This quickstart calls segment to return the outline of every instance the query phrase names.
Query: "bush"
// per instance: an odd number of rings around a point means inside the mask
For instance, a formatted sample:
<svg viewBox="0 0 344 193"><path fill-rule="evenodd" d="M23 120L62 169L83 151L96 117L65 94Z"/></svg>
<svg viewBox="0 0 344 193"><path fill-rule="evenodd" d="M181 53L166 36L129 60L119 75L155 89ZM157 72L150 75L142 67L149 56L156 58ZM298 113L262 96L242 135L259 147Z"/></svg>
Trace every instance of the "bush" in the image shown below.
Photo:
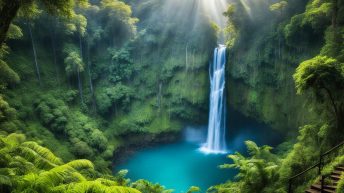
<svg viewBox="0 0 344 193"><path fill-rule="evenodd" d="M94 154L92 148L89 147L86 142L80 140L76 138L75 138L71 140L72 142L72 151L77 157L81 158L92 157Z"/></svg>
<svg viewBox="0 0 344 193"><path fill-rule="evenodd" d="M76 98L78 94L78 91L76 90L70 90L66 92L64 96L64 100L68 103L72 103L71 102L75 101Z"/></svg>
<svg viewBox="0 0 344 193"><path fill-rule="evenodd" d="M91 136L90 134L89 142L92 147L96 148L101 151L105 151L108 143L107 139L100 130L96 129L95 128L92 132L91 130Z"/></svg>
<svg viewBox="0 0 344 193"><path fill-rule="evenodd" d="M112 87L108 87L97 92L96 93L96 100L98 108L99 111L103 114L105 114L109 112L110 108L111 108L116 104L123 109L124 109L129 106L131 99L134 95L134 90L131 88L120 83L119 83Z"/></svg>
<svg viewBox="0 0 344 193"><path fill-rule="evenodd" d="M8 132L13 132L17 130L18 128L19 122L17 119L17 113L15 109L11 107L10 106L0 95L0 128Z"/></svg>
<svg viewBox="0 0 344 193"><path fill-rule="evenodd" d="M62 100L55 99L50 95L48 95L43 97L34 103L35 110L43 124L56 133L61 133L65 132L65 130L67 123L68 122L66 109L68 108Z"/></svg>

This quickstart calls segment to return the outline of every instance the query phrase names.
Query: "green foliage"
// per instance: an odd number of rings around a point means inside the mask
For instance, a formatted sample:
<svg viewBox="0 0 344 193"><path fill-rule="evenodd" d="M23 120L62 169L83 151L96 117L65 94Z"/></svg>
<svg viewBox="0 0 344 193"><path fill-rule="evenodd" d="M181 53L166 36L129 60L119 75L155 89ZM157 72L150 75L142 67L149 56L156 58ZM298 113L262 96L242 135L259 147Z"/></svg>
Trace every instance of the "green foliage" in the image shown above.
<svg viewBox="0 0 344 193"><path fill-rule="evenodd" d="M66 92L64 98L64 99L67 103L71 103L71 102L75 101L76 96L77 98L78 92L77 90L70 90Z"/></svg>
<svg viewBox="0 0 344 193"><path fill-rule="evenodd" d="M254 142L250 141L245 141L250 157L246 158L238 152L235 154L229 155L228 158L232 159L233 163L231 164L226 164L219 166L222 168L235 168L240 170L236 177L241 181L237 183L228 184L230 189L235 189L240 188L240 192L245 193L253 192L255 191L262 192L267 183L271 182L277 179L276 171L278 170L279 161L275 155L270 152L272 148L267 146L258 147ZM216 190L216 188L211 188Z"/></svg>
<svg viewBox="0 0 344 193"><path fill-rule="evenodd" d="M9 28L9 30L7 36L8 39L20 39L23 35L22 29L18 26L14 24L11 24Z"/></svg>
<svg viewBox="0 0 344 193"><path fill-rule="evenodd" d="M231 4L233 5L229 5L226 12L224 12L224 16L228 18L228 22L226 28L225 27L225 32L229 34L226 36L230 37L226 42L227 47L229 47L230 48L234 46L235 42L238 38L239 34L237 27L236 19L235 17L236 9L235 5Z"/></svg>
<svg viewBox="0 0 344 193"><path fill-rule="evenodd" d="M89 141L90 145L95 148L101 151L101 152L105 150L106 150L108 141L107 139L101 131L97 129L94 129L91 133Z"/></svg>
<svg viewBox="0 0 344 193"><path fill-rule="evenodd" d="M100 130L96 129L96 124L91 121L90 121L88 117L79 112L74 112L73 116L69 115L70 119L66 128L66 132L67 132L71 140L74 144L78 144L79 146L84 147L83 149L87 150L89 145L92 149L93 147L92 152L97 153L95 152L100 153L102 152L106 149L108 141L104 135ZM78 151L76 147L75 150L77 150ZM74 140L77 139L79 140Z"/></svg>
<svg viewBox="0 0 344 193"><path fill-rule="evenodd" d="M309 60L302 62L296 70L294 77L296 87L298 94L302 94L309 90L314 94L316 99L318 103L323 104L329 104L333 108L328 112L334 115L337 124L337 128L340 128L342 126L344 117L343 100L343 94L336 91L344 89L344 74L343 69L344 63L339 63L336 59L330 58L326 56L318 56Z"/></svg>
<svg viewBox="0 0 344 193"><path fill-rule="evenodd" d="M253 141L247 141L246 143L249 155L247 158L239 153L228 156L234 163L221 165L220 168L235 168L239 170L239 172L236 177L239 181L231 182L231 181L209 188L207 192L213 193L232 192L245 193L258 191L263 193L274 192L286 192L286 185L290 177L302 171L306 168L315 164L319 157L320 150L326 150L333 146L331 135L336 135L328 127L328 125L319 126L313 125L306 125L300 129L300 133L296 142L291 149L287 149L287 151L278 155L271 153L271 147L267 146L258 147ZM305 190L309 183L304 182L311 182L317 176L317 172L315 169L293 181L293 187L296 192L301 192ZM323 173L328 174L332 172L335 166L337 166L343 162L343 156L338 156L335 160L325 167ZM341 151L336 155L341 155Z"/></svg>
<svg viewBox="0 0 344 193"><path fill-rule="evenodd" d="M98 107L99 112L103 114L104 114L108 113L110 109L116 105L121 106L122 106L124 110L126 106L131 102L131 98L135 95L133 89L127 86L120 83L119 83L115 85L115 86L103 88L100 92L96 92L96 99Z"/></svg>
<svg viewBox="0 0 344 193"><path fill-rule="evenodd" d="M143 193L170 193L174 191L170 190L165 190L165 188L159 184L153 184L150 182L142 179L137 181L133 183L132 182L132 187L142 192Z"/></svg>
<svg viewBox="0 0 344 193"><path fill-rule="evenodd" d="M331 26L325 32L325 44L321 51L321 55L323 55L337 59L339 63L340 62L343 63L344 61L344 44L343 27L337 27L335 28Z"/></svg>
<svg viewBox="0 0 344 193"><path fill-rule="evenodd" d="M89 118L80 112L76 111L70 112L71 109L61 100L57 99L50 95L46 95L38 99L34 104L35 110L39 118L43 124L47 127L56 135L61 135L63 134L68 137L67 139L72 145L71 150L75 156L82 158L99 155L106 150L108 144L108 140L105 136L103 132L98 129L96 124L89 120Z"/></svg>
<svg viewBox="0 0 344 193"><path fill-rule="evenodd" d="M282 11L288 4L288 2L286 1L280 1L280 2L272 4L271 6L270 4L270 10L273 11Z"/></svg>
<svg viewBox="0 0 344 193"><path fill-rule="evenodd" d="M67 44L64 48L64 50L63 50L66 55L66 57L64 60L64 61L66 65L65 71L66 69L67 74L71 75L79 73L84 71L84 64L80 56L80 52L79 52L78 48L71 44Z"/></svg>
<svg viewBox="0 0 344 193"><path fill-rule="evenodd" d="M318 37L312 35L317 34L321 34L325 30L327 25L329 25L330 21L331 11L332 6L331 2L327 1L312 0L308 2L308 4L304 13L294 15L291 19L289 24L286 25L284 29L285 36L289 45L297 45L297 41L299 41L303 38Z"/></svg>
<svg viewBox="0 0 344 193"><path fill-rule="evenodd" d="M193 186L192 187L191 186L187 192L188 193L196 192L200 192L201 189L199 187Z"/></svg>
<svg viewBox="0 0 344 193"><path fill-rule="evenodd" d="M5 131L9 132L13 132L19 129L18 126L20 126L20 124L17 119L17 111L8 104L0 94L0 128Z"/></svg>
<svg viewBox="0 0 344 193"><path fill-rule="evenodd" d="M20 79L17 73L12 70L8 65L7 63L0 59L0 89L6 88L7 85L13 85L19 83Z"/></svg>
<svg viewBox="0 0 344 193"><path fill-rule="evenodd" d="M118 51L111 49L109 50L111 57L112 63L108 68L108 69L110 73L109 81L115 83L122 81L126 81L130 79L135 69L134 68L132 58L131 58L129 50L125 48L123 48Z"/></svg>
<svg viewBox="0 0 344 193"><path fill-rule="evenodd" d="M37 112L38 116L44 125L51 129L53 132L58 133L62 133L65 131L68 120L67 117L67 112L68 108L64 103L62 100L57 100L55 99L51 96L47 95L35 101L34 106L36 112Z"/></svg>
<svg viewBox="0 0 344 193"><path fill-rule="evenodd" d="M124 192L129 193L141 193L138 190L125 186L109 179L93 177L86 175L86 172L95 173L93 163L87 160L74 160L64 164L61 159L55 156L50 150L39 145L35 142L25 141L25 136L21 134L14 134L16 133L6 136L0 135L0 189L8 188L12 192L16 193L23 192L54 192L58 193L69 192L86 192L91 191L95 193L120 193Z"/></svg>
<svg viewBox="0 0 344 193"><path fill-rule="evenodd" d="M327 89L332 88L340 90L343 84L344 80L343 73L341 68L343 64L338 63L336 59L331 58L324 56L318 56L314 58L303 62L302 62L296 70L294 77L296 84L297 92L300 94L309 89L320 92L323 89Z"/></svg>
<svg viewBox="0 0 344 193"><path fill-rule="evenodd" d="M344 174L342 174L338 183L336 192L339 193L344 192Z"/></svg>
<svg viewBox="0 0 344 193"><path fill-rule="evenodd" d="M109 40L113 40L116 39L110 36L117 35L124 37L130 37L130 35L134 35L136 32L136 25L135 25L138 21L138 19L133 17L132 16L132 11L130 6L119 0L101 0L100 3L100 10L101 8L100 17L102 18L106 17L106 21L103 29L105 37L109 39ZM120 26L120 30L116 30L119 29L115 26ZM112 45L113 46L115 42L111 41ZM119 38L118 41L122 41Z"/></svg>
<svg viewBox="0 0 344 193"><path fill-rule="evenodd" d="M22 123L29 125L22 131L28 134L29 138L58 150L60 156L65 159L82 158L91 158L97 169L108 172L109 161L113 159L113 153L120 142L121 134L132 131L133 138L140 142L145 135L144 140L155 140L159 134L178 131L182 126L183 121L193 120L205 122L196 115L201 115L206 111L208 99L208 91L203 89L208 86L207 68L209 59L216 42L216 29L210 21L203 19L197 20L189 38L185 36L187 30L184 26L193 24L192 20L182 25L169 14L167 17L162 9L151 10L155 17L153 22L139 13L137 8L146 2L130 6L122 1L105 0L101 1L93 1L88 5L80 6L81 1L66 1L63 6L59 1L53 3L36 0L20 8L18 21L20 27L28 21L36 26L32 31L35 36L38 60L42 64L42 86L35 85L31 63L31 49L29 40L23 27L23 39L9 42L14 49L10 54L9 64L13 63L15 71L19 74L23 81L12 89L13 83L8 84L11 89L5 89L5 96L11 98L10 102L19 112ZM97 189L106 182L87 184L89 177L55 187L46 189L40 184L41 173L25 175L27 181L32 180L32 186L44 189L44 192L55 191L75 191L84 187ZM77 91L74 90L74 78L79 72L86 103L82 107L76 104ZM11 38L21 37L20 29L12 24L11 31ZM137 12L133 15L142 18L141 34L136 34L138 19L133 17L132 10ZM47 11L64 17L60 20L46 15ZM178 86L183 87L181 95L178 90ZM117 186L123 183L118 182L110 186ZM83 107L90 109L89 111L82 111ZM61 5L61 10L53 7ZM29 186L24 179L25 188ZM72 176L77 180L81 176ZM151 192L148 185L146 192ZM165 4L158 1L154 4ZM161 192L166 190L160 188Z"/></svg>
<svg viewBox="0 0 344 193"><path fill-rule="evenodd" d="M55 1L39 0L37 1L28 1L32 3L23 3L23 7L20 9L24 10L24 15L26 16L32 14L32 13L35 8L32 8L36 6L37 6L38 2L44 6L44 7L47 11L48 12L52 14L56 14L63 17L72 17L75 12L74 13L74 8L77 6L87 6L88 2L87 0L79 0Z"/></svg>
<svg viewBox="0 0 344 193"><path fill-rule="evenodd" d="M68 23L65 23L66 31L67 34L74 34L72 33L77 32L80 36L84 36L86 32L87 23L87 19L81 14L73 14L66 22Z"/></svg>

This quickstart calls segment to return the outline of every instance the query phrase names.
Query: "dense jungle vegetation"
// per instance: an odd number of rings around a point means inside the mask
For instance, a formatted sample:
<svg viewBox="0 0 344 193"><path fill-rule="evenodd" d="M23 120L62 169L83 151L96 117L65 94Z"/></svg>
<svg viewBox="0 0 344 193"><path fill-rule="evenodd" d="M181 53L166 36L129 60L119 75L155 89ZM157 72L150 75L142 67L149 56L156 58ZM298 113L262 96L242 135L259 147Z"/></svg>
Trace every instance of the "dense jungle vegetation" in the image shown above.
<svg viewBox="0 0 344 193"><path fill-rule="evenodd" d="M287 193L288 178L313 164L320 154L344 140L344 0L338 0L231 0L223 15L228 19L224 30L206 15L195 8L196 0L0 0L0 192L26 192L30 193L65 192L163 193L172 192L161 185L144 180L132 181L126 177L126 169L112 175L112 163L120 159L125 151L151 144L170 142L178 138L182 129L188 123L206 125L209 107L209 64L215 47L223 38L228 50L228 61L226 70L228 106L272 127L286 136L285 142L274 149L268 146L259 146L253 141L246 141L248 154L235 153L228 156L228 162L218 167L225 169L238 169L236 179L202 190L192 185L187 192L232 193ZM315 170L295 181L295 192L302 192L317 180L318 175ZM330 173L337 164L344 164L344 148L331 155L323 173ZM344 176L342 176L337 192L344 192Z"/></svg>

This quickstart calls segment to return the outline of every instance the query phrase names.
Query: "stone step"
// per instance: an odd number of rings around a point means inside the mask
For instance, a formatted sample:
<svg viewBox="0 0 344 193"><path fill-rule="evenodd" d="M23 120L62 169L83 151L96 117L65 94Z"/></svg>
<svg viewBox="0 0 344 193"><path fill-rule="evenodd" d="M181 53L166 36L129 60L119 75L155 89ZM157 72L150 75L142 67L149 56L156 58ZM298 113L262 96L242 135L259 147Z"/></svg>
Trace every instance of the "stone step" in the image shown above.
<svg viewBox="0 0 344 193"><path fill-rule="evenodd" d="M340 176L336 175L331 175L330 178L336 181L339 181L340 180Z"/></svg>
<svg viewBox="0 0 344 193"><path fill-rule="evenodd" d="M336 190L336 186L324 185L324 189L329 190ZM313 184L311 187L311 189L320 190L321 190L321 185L317 184Z"/></svg>
<svg viewBox="0 0 344 193"><path fill-rule="evenodd" d="M344 172L344 167L342 166L337 166L335 169L335 170Z"/></svg>
<svg viewBox="0 0 344 193"><path fill-rule="evenodd" d="M309 189L304 192L309 193L319 193L321 192L316 190L310 189Z"/></svg>
<svg viewBox="0 0 344 193"><path fill-rule="evenodd" d="M339 175L340 176L343 172L344 171L340 171L336 170L331 173L334 175Z"/></svg>
<svg viewBox="0 0 344 193"><path fill-rule="evenodd" d="M321 190L307 189L309 190L304 191L307 193L321 193ZM334 190L326 190L326 189L322 192L325 193L336 193L336 191Z"/></svg>

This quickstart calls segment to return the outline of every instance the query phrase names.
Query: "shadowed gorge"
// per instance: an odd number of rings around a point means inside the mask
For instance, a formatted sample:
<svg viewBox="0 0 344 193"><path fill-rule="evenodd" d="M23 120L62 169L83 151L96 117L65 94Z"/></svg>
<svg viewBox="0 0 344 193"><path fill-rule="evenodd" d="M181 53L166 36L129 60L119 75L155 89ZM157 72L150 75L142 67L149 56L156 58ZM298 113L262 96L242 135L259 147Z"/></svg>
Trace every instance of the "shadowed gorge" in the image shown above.
<svg viewBox="0 0 344 193"><path fill-rule="evenodd" d="M53 0L0 0L0 193L66 193L70 192L93 193L282 193L321 192L344 193L344 0Z"/></svg>

